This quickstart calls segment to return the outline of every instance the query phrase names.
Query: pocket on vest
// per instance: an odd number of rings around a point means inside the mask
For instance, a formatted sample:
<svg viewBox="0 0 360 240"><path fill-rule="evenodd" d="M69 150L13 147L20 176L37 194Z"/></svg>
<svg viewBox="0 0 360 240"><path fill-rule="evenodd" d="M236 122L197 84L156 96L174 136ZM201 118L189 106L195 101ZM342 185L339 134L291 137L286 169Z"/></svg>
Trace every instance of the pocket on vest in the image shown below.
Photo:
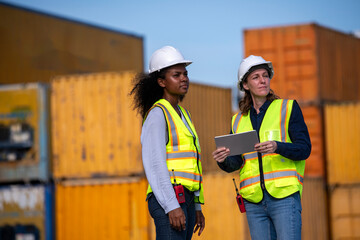
<svg viewBox="0 0 360 240"><path fill-rule="evenodd" d="M264 133L264 141L280 141L281 143L281 139L280 130L266 130Z"/></svg>
<svg viewBox="0 0 360 240"><path fill-rule="evenodd" d="M288 159L283 157L279 155L278 156L280 157L273 158L269 161L271 161L271 166L273 171L291 170L292 170L296 171L296 166L293 160Z"/></svg>
<svg viewBox="0 0 360 240"><path fill-rule="evenodd" d="M297 186L296 168L295 164L292 160L281 157L274 159L271 160L271 164L272 168L274 174L276 174L275 181L275 186L277 187L281 187L293 185Z"/></svg>

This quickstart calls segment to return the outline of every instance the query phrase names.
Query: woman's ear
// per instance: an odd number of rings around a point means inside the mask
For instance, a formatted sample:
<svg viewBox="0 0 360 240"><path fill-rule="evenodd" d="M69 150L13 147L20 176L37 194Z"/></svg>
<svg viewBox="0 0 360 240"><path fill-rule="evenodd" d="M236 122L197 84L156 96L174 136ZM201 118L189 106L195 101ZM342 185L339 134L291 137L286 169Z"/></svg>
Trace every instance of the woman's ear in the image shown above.
<svg viewBox="0 0 360 240"><path fill-rule="evenodd" d="M165 86L165 79L161 78L158 78L157 81L159 85L159 86L164 88Z"/></svg>
<svg viewBox="0 0 360 240"><path fill-rule="evenodd" d="M247 82L242 82L242 85L245 90L249 90L249 87L247 86Z"/></svg>

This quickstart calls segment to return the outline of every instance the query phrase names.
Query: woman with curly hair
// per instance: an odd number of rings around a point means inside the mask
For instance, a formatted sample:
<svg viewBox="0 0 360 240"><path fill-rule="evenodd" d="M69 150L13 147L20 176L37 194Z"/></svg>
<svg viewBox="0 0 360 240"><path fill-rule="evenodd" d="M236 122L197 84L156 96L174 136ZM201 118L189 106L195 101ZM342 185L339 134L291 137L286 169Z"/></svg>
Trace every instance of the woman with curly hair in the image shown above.
<svg viewBox="0 0 360 240"><path fill-rule="evenodd" d="M143 165L148 182L147 198L149 211L154 221L156 229L156 239L191 239L193 234L197 231L201 234L205 226L205 219L202 213L201 206L204 202L202 181L201 152L198 137L191 119L190 113L179 105L189 89L189 79L186 67L193 62L185 59L177 49L171 46L166 46L157 50L152 54L149 65L149 74L141 73L134 78L134 86L130 94L134 96L135 107L143 118L143 123L141 137Z"/></svg>

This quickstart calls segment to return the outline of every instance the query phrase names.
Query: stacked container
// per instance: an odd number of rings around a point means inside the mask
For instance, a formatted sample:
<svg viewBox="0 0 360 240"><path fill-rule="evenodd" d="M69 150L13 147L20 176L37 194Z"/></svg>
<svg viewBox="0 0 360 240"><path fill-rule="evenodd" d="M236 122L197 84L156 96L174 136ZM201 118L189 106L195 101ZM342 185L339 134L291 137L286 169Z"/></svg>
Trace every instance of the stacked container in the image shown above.
<svg viewBox="0 0 360 240"><path fill-rule="evenodd" d="M56 194L56 206L55 210L56 224L56 240L73 238L78 239L126 239L147 239L149 218L146 208L145 196L147 186L143 173L140 139L141 120L132 109L129 94L134 73L128 72L121 73L99 73L79 75L60 76L53 79L51 85L52 154Z"/></svg>
<svg viewBox="0 0 360 240"><path fill-rule="evenodd" d="M145 195L147 184L144 178L134 177L123 177L119 178L105 178L77 179L62 181L56 184L56 240L67 239L127 239L131 240L150 239L148 211L145 202Z"/></svg>
<svg viewBox="0 0 360 240"><path fill-rule="evenodd" d="M143 41L142 37L132 34L126 33L54 16L31 10L13 6L2 1L0 4L0 14L1 18L0 25L0 51L3 57L0 60L0 83L49 82L52 76L68 74L96 72L121 71L142 71L143 67Z"/></svg>
<svg viewBox="0 0 360 240"><path fill-rule="evenodd" d="M134 75L133 73L101 73L93 74L62 76L54 78L51 84L51 110L52 132L52 152L54 177L58 179L102 177L115 177L141 174L143 170L140 152L140 142L141 120L132 109L132 102L129 96L131 81Z"/></svg>
<svg viewBox="0 0 360 240"><path fill-rule="evenodd" d="M48 122L48 94L46 85L33 83L35 84L17 84L0 86L0 102L5 104L0 104L0 127L1 131L0 148L0 182L30 181L34 180L47 181L50 176Z"/></svg>
<svg viewBox="0 0 360 240"><path fill-rule="evenodd" d="M16 238L27 236L31 239L53 239L52 209L53 211L52 185L49 181L51 177L51 168L49 159L48 108L48 93L46 84L22 84L4 85L0 87L0 137L0 181L1 185L0 192L0 225L1 235L6 236L12 236Z"/></svg>
<svg viewBox="0 0 360 240"><path fill-rule="evenodd" d="M326 176L327 171L326 164L330 163L325 161L329 150L325 143L335 140L326 133L324 123L328 120L324 113L325 102L360 101L360 87L359 83L360 75L360 40L350 35L345 34L314 24L300 25L244 30L245 55L259 55L273 63L275 74L271 82L271 87L280 98L296 99L300 105L309 131L312 144L312 152L306 163L303 201L303 239L326 239L328 232L334 236L336 231L342 229L338 225L332 224L331 230L327 228L327 203L326 199L330 197L331 203L331 196L327 196L327 192L325 186L329 186ZM316 201L323 201L320 206L322 214L316 217L317 221L306 221L306 215L310 215L315 210L313 202L306 199L310 197L307 193L307 189L318 196ZM315 229L327 229L319 235L313 235ZM333 216L333 211L330 211L329 215Z"/></svg>
<svg viewBox="0 0 360 240"><path fill-rule="evenodd" d="M1 236L5 239L32 239L36 240L43 239L54 239L53 233L53 188L51 184L37 184L35 185L9 185L0 187L0 227ZM12 238L7 238L4 236L12 236Z"/></svg>
<svg viewBox="0 0 360 240"><path fill-rule="evenodd" d="M122 134L115 131L126 131L134 128L118 128L118 126L129 126L122 123L120 115L126 116L128 110L112 112L108 109L101 110L102 106L95 106L95 114L101 115L93 115L85 109L80 113L88 119L62 116L61 121L65 121L61 129L55 128L56 136L52 138L58 141L69 135L65 142L55 142L55 154L50 153L50 131L52 131L52 121L49 116L48 83L54 75L111 71L141 71L143 67L143 41L141 37L70 20L7 4L0 3L0 21L0 51L3 56L0 60L0 131L0 176L2 209L0 216L0 228L1 236L8 236L12 239L54 239L53 222L53 208L52 199L59 197L52 189L62 183L63 178L93 178L101 176L120 176L138 173L142 170L139 157L130 155L136 151L131 147L132 141L129 132ZM101 134L105 132L95 123L102 120L106 111L117 116L108 116L110 125L106 125L107 136ZM77 113L77 104L78 98L72 103L58 106L69 108L68 112L62 108L59 113ZM86 134L75 136L83 130L76 127L86 127ZM141 188L141 179L130 180L140 184L136 189ZM60 97L72 97L71 93L72 89L65 89L69 95ZM29 207L23 207L24 204L36 204ZM127 108L121 105L114 108L122 109ZM50 155L55 156L53 166ZM136 210L138 205L133 204L132 208ZM79 121L71 125L74 118ZM89 96L84 101L92 101ZM95 193L102 191L95 188ZM136 131L130 134L139 135ZM98 99L94 99L95 103L99 103ZM84 95L77 93L76 97ZM65 125L66 120L71 123ZM98 186L107 186L105 183ZM59 99L60 103L65 99ZM84 122L91 125L83 125ZM102 161L103 155L106 160ZM95 201L94 206L98 207Z"/></svg>
<svg viewBox="0 0 360 240"><path fill-rule="evenodd" d="M360 143L360 102L354 103L325 104L325 126L327 139L326 143L327 155L327 178L329 186L329 193L331 217L331 226L333 239L360 239L360 209L359 205L360 197L360 154L358 150Z"/></svg>

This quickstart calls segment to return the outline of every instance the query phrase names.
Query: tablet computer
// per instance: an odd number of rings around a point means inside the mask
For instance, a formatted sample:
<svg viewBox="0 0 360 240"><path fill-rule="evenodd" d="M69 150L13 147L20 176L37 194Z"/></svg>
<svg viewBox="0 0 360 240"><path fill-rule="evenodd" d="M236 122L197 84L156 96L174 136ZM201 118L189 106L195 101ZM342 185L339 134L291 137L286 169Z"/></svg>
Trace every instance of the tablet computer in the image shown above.
<svg viewBox="0 0 360 240"><path fill-rule="evenodd" d="M239 133L225 135L217 136L215 138L215 143L217 148L221 147L225 147L230 149L230 156L242 154L249 152L253 152L254 150L254 145L259 142L258 138L257 133L255 130L251 130L253 131L250 131Z"/></svg>

